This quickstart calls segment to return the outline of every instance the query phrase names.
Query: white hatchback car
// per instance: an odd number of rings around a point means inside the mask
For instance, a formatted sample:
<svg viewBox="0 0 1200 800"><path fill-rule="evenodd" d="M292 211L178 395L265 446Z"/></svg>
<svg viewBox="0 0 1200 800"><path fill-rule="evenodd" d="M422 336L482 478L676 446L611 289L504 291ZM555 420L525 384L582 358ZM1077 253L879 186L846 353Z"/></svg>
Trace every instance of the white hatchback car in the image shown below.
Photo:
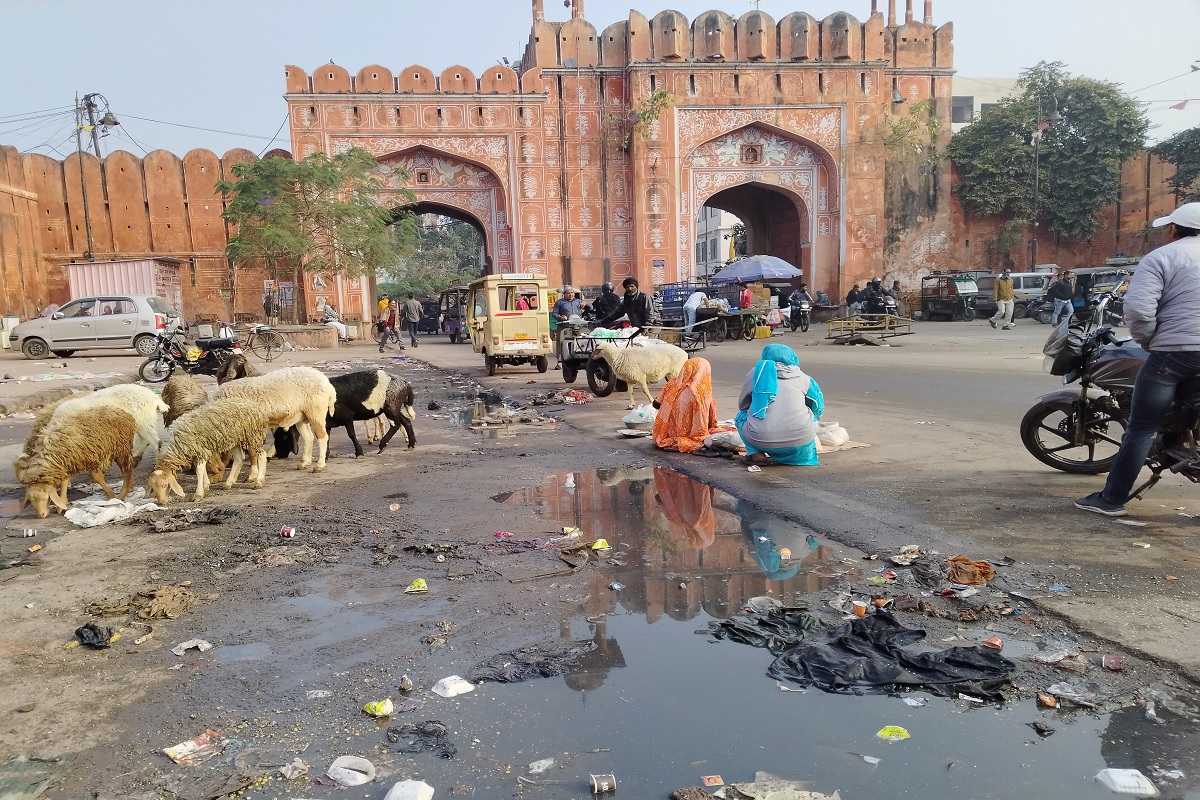
<svg viewBox="0 0 1200 800"><path fill-rule="evenodd" d="M132 348L145 357L151 355L157 347L155 334L165 330L173 330L181 323L181 314L164 299L156 296L130 295L104 295L71 300L49 315L36 318L19 324L9 334L10 347L20 350L29 359L42 359L50 353L65 358L79 350L102 348Z"/></svg>

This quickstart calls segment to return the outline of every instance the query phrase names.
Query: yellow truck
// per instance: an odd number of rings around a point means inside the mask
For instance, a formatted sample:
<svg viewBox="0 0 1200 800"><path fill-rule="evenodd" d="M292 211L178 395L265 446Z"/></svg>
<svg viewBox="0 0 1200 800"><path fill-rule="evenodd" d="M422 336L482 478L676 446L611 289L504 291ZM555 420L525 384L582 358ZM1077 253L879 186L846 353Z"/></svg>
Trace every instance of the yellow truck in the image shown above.
<svg viewBox="0 0 1200 800"><path fill-rule="evenodd" d="M550 329L548 281L545 276L530 274L487 275L469 286L467 306L467 325L474 351L483 354L489 376L494 375L499 365L533 364L541 374L548 370L548 357L554 352Z"/></svg>

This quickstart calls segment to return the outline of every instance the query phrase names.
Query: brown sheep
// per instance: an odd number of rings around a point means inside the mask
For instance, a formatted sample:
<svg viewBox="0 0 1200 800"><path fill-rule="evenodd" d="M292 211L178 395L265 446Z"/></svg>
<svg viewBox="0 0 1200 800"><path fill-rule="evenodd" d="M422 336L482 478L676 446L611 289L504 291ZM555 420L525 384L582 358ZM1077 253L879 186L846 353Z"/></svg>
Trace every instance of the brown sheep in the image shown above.
<svg viewBox="0 0 1200 800"><path fill-rule="evenodd" d="M178 373L167 381L162 390L162 400L170 409L164 413L164 424L167 428L176 420L184 414L208 402L209 398L207 393L191 376L184 373Z"/></svg>
<svg viewBox="0 0 1200 800"><path fill-rule="evenodd" d="M251 466L247 480L260 489L265 478L266 458L262 445L270 426L267 415L258 403L240 398L218 398L182 416L169 444L160 453L149 479L149 488L160 504L166 504L170 492L185 496L176 476L179 472L196 468L197 485L193 501L203 500L210 481L205 466L216 453L232 453L232 466L224 488L231 488L242 468L244 451L249 454Z"/></svg>
<svg viewBox="0 0 1200 800"><path fill-rule="evenodd" d="M215 374L219 386L228 381L252 377L258 377L262 374L257 371L244 355L237 354L228 358Z"/></svg>
<svg viewBox="0 0 1200 800"><path fill-rule="evenodd" d="M31 456L25 469L26 494L22 507L26 504L32 505L39 519L47 517L50 501L61 510L66 510L69 481L75 473L89 472L93 480L101 486L110 499L116 496L123 501L132 485L134 464L133 443L138 427L133 415L114 407L100 406L84 409L57 417L45 431L45 436L38 452ZM122 470L123 483L120 495L115 495L105 480L104 471L113 462Z"/></svg>

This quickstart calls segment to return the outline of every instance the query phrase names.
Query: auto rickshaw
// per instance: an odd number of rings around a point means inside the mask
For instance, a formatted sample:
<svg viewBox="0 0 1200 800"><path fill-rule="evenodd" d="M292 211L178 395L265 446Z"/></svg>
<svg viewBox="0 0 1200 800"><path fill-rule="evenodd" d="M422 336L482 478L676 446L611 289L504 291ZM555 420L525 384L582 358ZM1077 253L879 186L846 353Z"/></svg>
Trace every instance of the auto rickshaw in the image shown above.
<svg viewBox="0 0 1200 800"><path fill-rule="evenodd" d="M446 289L441 293L439 302L440 331L448 335L452 343L456 344L467 339L466 322L467 296L469 292L469 287L464 286Z"/></svg>
<svg viewBox="0 0 1200 800"><path fill-rule="evenodd" d="M553 353L549 319L548 282L546 276L530 274L487 275L469 286L467 300L467 329L470 334L474 351L484 355L488 376L494 375L499 365L533 364L542 374L548 370L548 356Z"/></svg>
<svg viewBox="0 0 1200 800"><path fill-rule="evenodd" d="M972 321L976 318L975 303L978 288L972 276L964 273L952 273L934 272L922 278L921 289L921 310L923 318L929 320L941 317L947 320L957 320Z"/></svg>

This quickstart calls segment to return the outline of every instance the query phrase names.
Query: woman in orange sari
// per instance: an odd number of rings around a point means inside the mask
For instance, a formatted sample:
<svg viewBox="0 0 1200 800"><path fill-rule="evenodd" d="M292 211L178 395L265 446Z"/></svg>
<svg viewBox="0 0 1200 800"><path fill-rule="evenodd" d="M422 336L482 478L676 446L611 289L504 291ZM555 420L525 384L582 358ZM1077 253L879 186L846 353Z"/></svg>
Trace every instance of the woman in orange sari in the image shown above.
<svg viewBox="0 0 1200 800"><path fill-rule="evenodd" d="M702 358L689 358L676 377L666 383L653 404L659 410L652 430L654 442L660 449L675 450L684 453L690 453L704 446L703 441L717 425L717 417L712 392L711 367L708 361Z"/></svg>

